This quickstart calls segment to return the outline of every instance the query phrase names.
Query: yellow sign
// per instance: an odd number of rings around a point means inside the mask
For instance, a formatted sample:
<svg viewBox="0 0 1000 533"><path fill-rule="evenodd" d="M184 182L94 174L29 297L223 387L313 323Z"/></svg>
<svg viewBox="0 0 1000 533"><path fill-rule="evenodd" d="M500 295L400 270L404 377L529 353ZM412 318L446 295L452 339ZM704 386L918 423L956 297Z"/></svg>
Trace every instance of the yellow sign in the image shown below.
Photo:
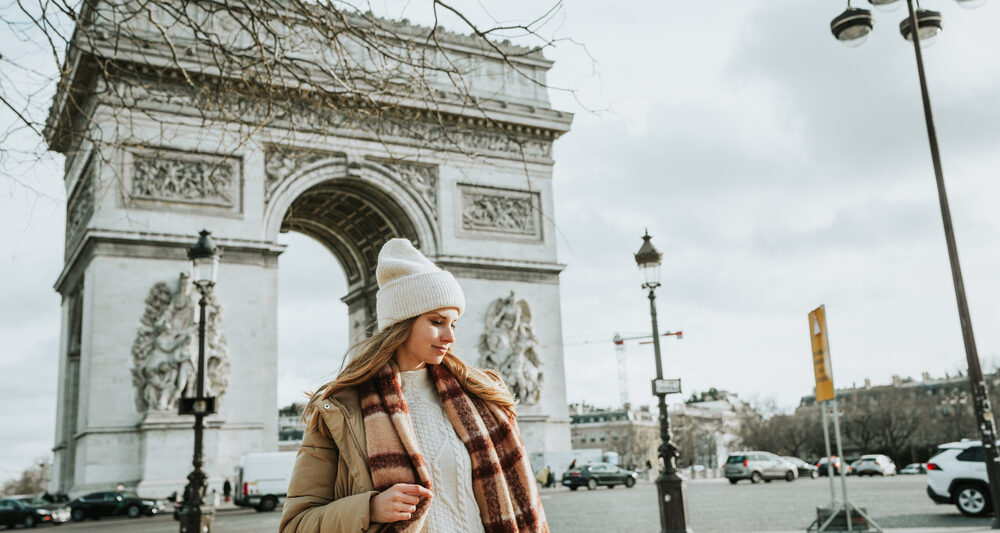
<svg viewBox="0 0 1000 533"><path fill-rule="evenodd" d="M830 358L830 352L826 325L824 305L809 313L809 317L812 351L815 379L815 394L817 403L833 399L835 395L832 377L832 368Z"/></svg>

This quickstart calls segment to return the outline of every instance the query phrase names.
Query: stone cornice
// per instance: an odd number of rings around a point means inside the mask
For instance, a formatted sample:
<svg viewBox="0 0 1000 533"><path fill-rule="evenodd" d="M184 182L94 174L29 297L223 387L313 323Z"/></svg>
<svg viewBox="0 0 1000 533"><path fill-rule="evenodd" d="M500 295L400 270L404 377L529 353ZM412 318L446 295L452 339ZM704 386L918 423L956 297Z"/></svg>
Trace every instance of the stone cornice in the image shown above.
<svg viewBox="0 0 1000 533"><path fill-rule="evenodd" d="M171 41L168 45L157 28L110 26L97 15L109 2L87 2L80 19L88 28L76 27L61 80L46 122L45 137L51 149L64 153L72 147L71 135L75 116L82 113L89 98L100 91L93 91L93 77L115 69L98 69L97 64L132 64L134 70L146 67L179 79L224 78L240 82L252 79L265 81L270 86L300 91L312 84L319 91L332 95L343 89L337 84L323 88L324 84L333 83L329 71L322 71L323 60L310 57L298 59L293 51L274 59L266 72L224 64L225 73L188 37L168 31ZM538 84L535 90L502 93L470 89L475 96L456 94L454 86L434 81L431 73L416 74L429 81L426 90L435 93L418 97L403 97L404 89L395 95L383 88L371 94L390 94L385 102L375 95L368 107L384 105L419 109L466 120L490 122L534 129L536 135L553 139L568 131L573 115L551 109L544 86L544 73L553 65L539 51L502 43L493 43L497 49L485 45L480 39L437 30L434 34L439 46L473 58L483 64L496 63L501 70L523 70L512 77L530 86ZM380 29L374 33L390 41L402 42L404 46L426 47L430 29L381 19L366 23L364 17L347 15L350 22L365 25L378 24ZM289 34L281 39L291 39L299 25L305 34L309 24L282 5L285 0L276 0L264 9L280 17ZM315 82L303 82L301 75L281 77L283 60L297 71L310 64L320 75ZM310 52L322 53L322 42L311 46L310 42L298 46ZM213 13L205 25L224 24L211 17L220 16ZM220 4L223 14L233 6ZM410 85L404 76L400 81L403 87ZM113 38L124 31L128 38ZM111 73L112 78L121 77L121 73ZM304 71L307 80L315 77Z"/></svg>
<svg viewBox="0 0 1000 533"><path fill-rule="evenodd" d="M506 281L519 281L533 283L543 283L558 284L558 277L566 265L553 262L541 262L466 256L451 256L443 255L433 258L436 264L460 278L467 278Z"/></svg>
<svg viewBox="0 0 1000 533"><path fill-rule="evenodd" d="M76 276L82 275L86 265L94 257L98 255L129 257L153 257L187 262L187 250L195 240L192 235L121 231L97 229L88 229L79 242L68 255L63 269L54 284L54 289L61 294L69 287L75 285ZM238 263L260 262L262 255L265 261L270 261L285 250L285 246L262 241L235 239L215 239L222 252L222 261Z"/></svg>

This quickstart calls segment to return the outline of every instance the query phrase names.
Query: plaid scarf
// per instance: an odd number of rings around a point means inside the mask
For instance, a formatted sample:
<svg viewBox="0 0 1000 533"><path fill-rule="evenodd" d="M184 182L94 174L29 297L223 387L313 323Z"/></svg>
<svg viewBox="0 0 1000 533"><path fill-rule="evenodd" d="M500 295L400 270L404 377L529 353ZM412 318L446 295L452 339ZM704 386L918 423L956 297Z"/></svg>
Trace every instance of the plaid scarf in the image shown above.
<svg viewBox="0 0 1000 533"><path fill-rule="evenodd" d="M469 453L472 467L472 487L486 533L545 533L549 531L532 470L515 424L498 407L465 392L451 372L444 365L429 365L428 369L439 393L447 416ZM398 483L419 484L432 490L429 469L419 450L417 439L402 391L396 365L390 362L371 379L360 386L362 413L366 433L368 458L375 490L383 491ZM390 523L382 529L383 533L416 533L422 529L431 499L422 499L409 520Z"/></svg>

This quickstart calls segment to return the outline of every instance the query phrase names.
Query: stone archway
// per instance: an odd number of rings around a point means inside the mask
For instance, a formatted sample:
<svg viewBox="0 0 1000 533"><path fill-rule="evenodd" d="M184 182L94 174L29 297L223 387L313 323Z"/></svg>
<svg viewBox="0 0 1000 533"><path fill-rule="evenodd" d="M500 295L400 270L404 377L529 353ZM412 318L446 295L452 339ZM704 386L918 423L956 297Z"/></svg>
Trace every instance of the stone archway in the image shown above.
<svg viewBox="0 0 1000 533"><path fill-rule="evenodd" d="M435 209L429 209L436 197L420 195L420 189L408 188L407 171L418 172L435 186L437 169L433 166L367 161L351 166L343 155L319 160L285 176L286 183L276 189L272 208L269 213L268 239L276 238L270 226L280 219L280 232L294 231L307 235L322 244L338 260L344 271L349 291L341 299L348 307L351 340L359 340L366 332L370 333L375 321L375 296L377 285L374 275L378 251L384 242L393 237L404 237L432 256L437 248ZM269 166L273 168L295 151L271 146L266 152Z"/></svg>
<svg viewBox="0 0 1000 533"><path fill-rule="evenodd" d="M410 238L433 260L456 275L468 302L458 340L469 363L497 365L522 397L518 425L534 462L571 450L563 368L558 263L553 215L551 143L569 128L571 116L552 109L546 94L533 84L508 82L484 92L476 110L457 106L431 120L410 112L385 126L330 115L336 111L296 104L296 115L255 119L253 105L217 119L235 128L252 119L258 127L250 138L236 138L228 127L206 128L189 114L200 98L192 87L151 82L163 72L140 69L112 82L144 97L120 104L88 89L102 57L82 58L62 83L50 116L50 145L66 154L67 214L65 266L55 285L64 302L52 491L73 495L122 485L159 498L183 487L192 452L191 419L177 415L175 404L192 366L193 320L186 251L202 228L210 229L224 251L213 298L209 344L211 389L220 399L218 412L207 419L205 465L211 487L218 488L244 453L277 449L276 335L278 236L281 231L299 231L321 242L340 262L348 279L347 305L355 338L372 321L375 286L373 271L379 245L393 235ZM92 127L108 133L100 145L67 145L67 127ZM552 62L527 53L506 59L543 75ZM461 49L491 72L510 68L494 55ZM434 133L444 126L451 144L436 144ZM439 36L458 49L465 46L460 36ZM297 119L310 127L295 129Z"/></svg>

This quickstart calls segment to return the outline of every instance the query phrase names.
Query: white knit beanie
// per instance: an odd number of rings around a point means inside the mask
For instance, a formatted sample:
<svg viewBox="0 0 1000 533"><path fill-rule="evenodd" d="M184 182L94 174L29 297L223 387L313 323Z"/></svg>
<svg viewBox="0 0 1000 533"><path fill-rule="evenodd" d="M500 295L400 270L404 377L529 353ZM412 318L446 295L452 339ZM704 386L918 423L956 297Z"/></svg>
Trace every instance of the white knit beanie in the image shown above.
<svg viewBox="0 0 1000 533"><path fill-rule="evenodd" d="M406 239L396 238L388 241L380 250L376 270L376 276L379 287L376 297L376 307L378 326L380 331L396 323L432 310L450 307L457 308L460 314L464 311L465 301L463 290L452 274L439 268L430 261Z"/></svg>

